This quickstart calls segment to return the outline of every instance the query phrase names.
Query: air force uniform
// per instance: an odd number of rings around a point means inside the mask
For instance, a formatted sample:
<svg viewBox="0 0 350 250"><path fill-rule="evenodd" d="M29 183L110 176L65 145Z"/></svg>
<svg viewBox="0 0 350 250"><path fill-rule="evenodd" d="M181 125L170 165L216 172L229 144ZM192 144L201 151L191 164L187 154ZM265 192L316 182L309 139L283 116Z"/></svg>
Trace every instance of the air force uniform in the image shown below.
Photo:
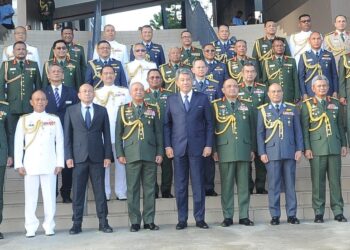
<svg viewBox="0 0 350 250"><path fill-rule="evenodd" d="M110 126L111 139L112 145L112 149L114 156L115 162L115 193L118 199L127 199L127 190L126 181L125 166L118 161L116 157L115 144L115 125L116 123L118 110L120 106L125 104L131 101L128 89L123 87L113 85L111 86L104 86L96 90L95 89L95 94L94 103L104 106L107 110ZM110 173L110 168L106 168L105 175L105 191L107 200L109 200L111 196Z"/></svg>
<svg viewBox="0 0 350 250"><path fill-rule="evenodd" d="M303 139L299 113L294 104L284 102L279 104L268 103L259 107L257 126L257 136L258 152L259 156L267 154L269 162L266 165L268 180L268 186L269 208L271 217L281 217L280 204L280 200L281 184L283 179L286 201L286 211L288 217L296 216L297 208L297 202L295 188L295 180L296 166L295 155L296 151L303 151Z"/></svg>
<svg viewBox="0 0 350 250"><path fill-rule="evenodd" d="M207 67L208 67L207 78L212 79L218 82L219 88L221 93L221 89L225 80L229 78L229 77L226 64L218 61L216 60L214 60L211 62L206 61Z"/></svg>
<svg viewBox="0 0 350 250"><path fill-rule="evenodd" d="M332 96L334 92L338 93L339 89L338 78L336 65L334 57L332 53L326 50L321 49L317 51L310 50L303 53L300 59L298 69L298 75L300 87L301 95L307 94L309 97L314 96L314 92L312 90L311 82L313 78L318 75L322 75L326 76L329 81L329 86L328 95Z"/></svg>
<svg viewBox="0 0 350 250"><path fill-rule="evenodd" d="M45 219L43 225L46 234L53 234L55 226L54 218L56 207L56 176L54 173L56 167L64 167L63 129L60 120L57 116L42 112L40 113L34 112L29 114L21 116L17 125L15 137L15 156L14 160L15 170L24 166L26 173L24 178L25 194L25 227L27 232L27 236L34 236L39 226L39 221L35 214L38 198L38 194L39 186L41 186L44 205Z"/></svg>
<svg viewBox="0 0 350 250"><path fill-rule="evenodd" d="M110 57L115 59L121 62L124 68L129 61L129 56L128 54L126 45L116 42L118 41L112 40L114 41L108 41L111 47L111 53ZM93 56L93 60L99 59L99 56L95 48Z"/></svg>
<svg viewBox="0 0 350 250"><path fill-rule="evenodd" d="M221 62L226 63L227 63L228 60L235 56L234 46L235 46L236 39L232 40L228 40L224 42L219 40L212 42L212 43L215 48L215 59Z"/></svg>
<svg viewBox="0 0 350 250"><path fill-rule="evenodd" d="M87 68L85 78L85 82L87 82L94 86L94 88L96 88L103 87L103 83L101 79L101 70L105 65L109 65L113 67L116 76L114 84L118 86L128 87L127 86L127 82L123 66L122 66L121 62L113 58L109 58L109 59L104 61L101 59L89 60Z"/></svg>
<svg viewBox="0 0 350 250"><path fill-rule="evenodd" d="M163 48L160 44L156 44L152 42L151 42L148 44L142 43L145 45L146 51L146 60L150 62L154 62L158 68L161 65L165 63L165 58ZM130 53L130 61L136 60L135 59L135 57L133 53L133 46L131 46Z"/></svg>

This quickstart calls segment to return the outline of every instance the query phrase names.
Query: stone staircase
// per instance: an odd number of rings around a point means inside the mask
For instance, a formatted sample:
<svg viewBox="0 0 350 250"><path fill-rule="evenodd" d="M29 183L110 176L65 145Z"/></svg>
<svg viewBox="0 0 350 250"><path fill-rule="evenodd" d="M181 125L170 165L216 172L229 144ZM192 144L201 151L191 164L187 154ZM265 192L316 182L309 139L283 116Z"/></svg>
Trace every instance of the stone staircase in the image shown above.
<svg viewBox="0 0 350 250"><path fill-rule="evenodd" d="M24 232L24 193L23 189L24 185L23 178L18 175L13 169L7 169L4 197L4 211L3 215L4 219L0 227L0 231L5 232ZM307 161L304 158L297 167L296 176L296 185L298 204L298 212L297 216L302 220L308 220L313 219L314 215L311 203L311 189L310 168ZM160 198L156 200L156 217L155 222L160 225L165 224L177 224L177 212L175 199L166 199ZM208 223L217 224L222 221L222 213L220 196L221 192L219 168L216 166L215 190L219 193L219 197L206 197L206 219ZM108 203L109 214L108 218L110 223L113 227L127 227L129 224L127 212L127 201L117 201L114 196ZM251 196L250 207L250 218L257 223L267 223L270 219L268 208L268 199L267 195L257 195L255 194ZM56 222L56 228L62 230L70 228L72 212L71 204L62 204L60 195L57 199ZM345 216L350 216L350 157L343 158L342 179L343 196L345 205ZM96 215L92 188L88 188L88 194L87 215L84 217L83 228L96 228L98 223ZM189 223L194 222L192 214L193 210L192 199L192 191L190 185L189 190L190 197L189 200ZM325 219L334 218L329 206L329 193L327 188L327 196ZM39 199L37 214L42 222L43 217L43 206L40 194ZM284 194L281 195L282 216L282 220L286 219L285 213L283 207L285 205ZM238 215L237 200L236 196L235 203L235 214ZM158 179L160 184L160 169L158 172ZM235 215L234 220L239 220ZM115 169L112 168L112 174Z"/></svg>

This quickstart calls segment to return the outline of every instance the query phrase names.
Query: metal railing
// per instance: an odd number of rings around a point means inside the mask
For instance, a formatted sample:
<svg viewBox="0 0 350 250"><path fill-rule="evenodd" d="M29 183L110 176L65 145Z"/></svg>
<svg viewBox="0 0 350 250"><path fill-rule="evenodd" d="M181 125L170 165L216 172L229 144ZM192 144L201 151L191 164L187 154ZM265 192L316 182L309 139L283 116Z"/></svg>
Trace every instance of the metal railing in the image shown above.
<svg viewBox="0 0 350 250"><path fill-rule="evenodd" d="M190 0L185 0L186 16L186 25L187 29L191 32L193 40L195 41L199 41L200 44L203 45L211 42L217 40L217 36L212 26L209 21L207 16L204 10L199 2L195 2L195 3L196 4L192 5Z"/></svg>

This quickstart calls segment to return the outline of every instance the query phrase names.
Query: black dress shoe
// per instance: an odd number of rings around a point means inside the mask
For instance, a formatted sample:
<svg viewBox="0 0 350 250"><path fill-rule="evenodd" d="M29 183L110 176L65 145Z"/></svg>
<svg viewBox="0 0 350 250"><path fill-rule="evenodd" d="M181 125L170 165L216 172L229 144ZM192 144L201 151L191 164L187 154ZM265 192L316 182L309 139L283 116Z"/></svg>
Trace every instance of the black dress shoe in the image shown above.
<svg viewBox="0 0 350 250"><path fill-rule="evenodd" d="M203 220L201 221L196 222L196 227L198 227L204 229L208 229L209 227L207 223Z"/></svg>
<svg viewBox="0 0 350 250"><path fill-rule="evenodd" d="M69 230L69 234L73 235L78 234L82 232L81 225L73 224L72 228Z"/></svg>
<svg viewBox="0 0 350 250"><path fill-rule="evenodd" d="M344 214L340 214L336 216L335 216L334 220L338 221L339 222L347 222L347 219L342 215Z"/></svg>
<svg viewBox="0 0 350 250"><path fill-rule="evenodd" d="M0 239L4 239L4 237L2 233L0 231Z"/></svg>
<svg viewBox="0 0 350 250"><path fill-rule="evenodd" d="M140 229L140 224L132 224L130 228L130 232L138 232Z"/></svg>
<svg viewBox="0 0 350 250"><path fill-rule="evenodd" d="M162 198L174 198L174 196L169 192L166 192L162 193Z"/></svg>
<svg viewBox="0 0 350 250"><path fill-rule="evenodd" d="M120 201L126 201L128 199L126 198L121 198L117 197L116 199Z"/></svg>
<svg viewBox="0 0 350 250"><path fill-rule="evenodd" d="M215 191L214 189L210 189L212 190L207 190L206 192L206 196L217 196L218 195Z"/></svg>
<svg viewBox="0 0 350 250"><path fill-rule="evenodd" d="M270 222L271 225L279 225L280 224L280 220L279 217L276 216L272 217L272 218Z"/></svg>
<svg viewBox="0 0 350 250"><path fill-rule="evenodd" d="M290 216L287 218L287 222L291 224L300 224L300 223L299 219L295 216Z"/></svg>
<svg viewBox="0 0 350 250"><path fill-rule="evenodd" d="M254 224L249 218L245 218L243 219L239 219L239 224L247 226L254 226Z"/></svg>
<svg viewBox="0 0 350 250"><path fill-rule="evenodd" d="M317 223L323 223L324 222L323 217L323 215L316 215L315 218L314 222Z"/></svg>
<svg viewBox="0 0 350 250"><path fill-rule="evenodd" d="M225 218L223 222L221 224L222 227L228 227L232 225L233 225L233 220L229 218Z"/></svg>
<svg viewBox="0 0 350 250"><path fill-rule="evenodd" d="M181 230L186 228L187 226L187 222L179 221L181 222L178 222L177 226L176 224L176 230Z"/></svg>
<svg viewBox="0 0 350 250"><path fill-rule="evenodd" d="M157 230L159 230L159 226L158 226L153 223L149 223L151 224L144 224L144 229Z"/></svg>
<svg viewBox="0 0 350 250"><path fill-rule="evenodd" d="M260 194L268 194L268 191L264 189L257 189L257 192L255 193Z"/></svg>
<svg viewBox="0 0 350 250"><path fill-rule="evenodd" d="M62 200L63 198L62 202L65 203L72 203L72 199L69 197L63 197Z"/></svg>
<svg viewBox="0 0 350 250"><path fill-rule="evenodd" d="M110 224L106 224L102 225L100 223L99 227L99 231L101 231L105 233L112 233L113 231L113 229L108 225Z"/></svg>

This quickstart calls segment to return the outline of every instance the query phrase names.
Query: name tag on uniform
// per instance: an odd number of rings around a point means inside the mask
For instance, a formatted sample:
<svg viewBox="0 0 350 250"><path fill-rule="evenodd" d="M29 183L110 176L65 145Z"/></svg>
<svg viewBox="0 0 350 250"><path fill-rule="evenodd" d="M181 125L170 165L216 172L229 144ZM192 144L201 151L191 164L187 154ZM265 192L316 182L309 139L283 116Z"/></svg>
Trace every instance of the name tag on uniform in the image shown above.
<svg viewBox="0 0 350 250"><path fill-rule="evenodd" d="M290 111L285 111L284 110L283 115L294 116L294 113Z"/></svg>
<svg viewBox="0 0 350 250"><path fill-rule="evenodd" d="M307 62L312 62L313 61L312 57L311 59L307 59Z"/></svg>
<svg viewBox="0 0 350 250"><path fill-rule="evenodd" d="M72 104L72 101L68 100L64 102L66 103L64 104Z"/></svg>

